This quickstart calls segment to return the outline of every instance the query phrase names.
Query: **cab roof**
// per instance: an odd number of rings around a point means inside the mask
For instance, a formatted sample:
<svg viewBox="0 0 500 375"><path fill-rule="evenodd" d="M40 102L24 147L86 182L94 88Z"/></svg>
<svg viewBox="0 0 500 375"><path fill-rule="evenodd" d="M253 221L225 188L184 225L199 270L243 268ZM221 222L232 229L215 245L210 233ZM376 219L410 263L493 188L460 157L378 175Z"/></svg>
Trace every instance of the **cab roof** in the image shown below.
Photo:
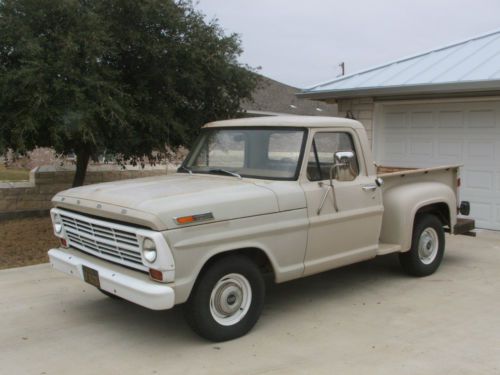
<svg viewBox="0 0 500 375"><path fill-rule="evenodd" d="M271 116L247 118L235 119L211 122L203 126L204 128L221 127L298 127L307 128L330 127L340 127L363 128L363 126L357 121L349 119L336 117L314 116L303 116L291 115L289 116Z"/></svg>

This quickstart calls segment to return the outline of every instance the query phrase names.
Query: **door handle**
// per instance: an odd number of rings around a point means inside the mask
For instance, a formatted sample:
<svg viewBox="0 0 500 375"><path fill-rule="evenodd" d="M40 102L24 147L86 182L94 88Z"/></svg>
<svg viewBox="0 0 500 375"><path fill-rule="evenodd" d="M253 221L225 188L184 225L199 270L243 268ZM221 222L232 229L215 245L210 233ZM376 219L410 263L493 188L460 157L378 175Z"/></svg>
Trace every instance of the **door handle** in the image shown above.
<svg viewBox="0 0 500 375"><path fill-rule="evenodd" d="M366 185L362 186L362 188L364 191L372 191L376 190L377 186L378 185Z"/></svg>

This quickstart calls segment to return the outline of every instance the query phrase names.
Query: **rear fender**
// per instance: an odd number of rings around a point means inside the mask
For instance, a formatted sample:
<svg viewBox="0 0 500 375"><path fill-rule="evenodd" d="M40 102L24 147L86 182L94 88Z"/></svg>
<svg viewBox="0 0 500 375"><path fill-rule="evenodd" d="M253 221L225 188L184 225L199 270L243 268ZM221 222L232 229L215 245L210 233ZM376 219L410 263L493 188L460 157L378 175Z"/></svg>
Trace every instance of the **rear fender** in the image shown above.
<svg viewBox="0 0 500 375"><path fill-rule="evenodd" d="M456 221L456 205L457 205L455 192L448 186L442 183L436 182L422 182L396 186L384 192L384 211L380 241L384 243L399 244L404 251L410 250L415 218L419 212L434 205L446 205L449 213L448 223L443 223L443 225L449 225L452 229Z"/></svg>

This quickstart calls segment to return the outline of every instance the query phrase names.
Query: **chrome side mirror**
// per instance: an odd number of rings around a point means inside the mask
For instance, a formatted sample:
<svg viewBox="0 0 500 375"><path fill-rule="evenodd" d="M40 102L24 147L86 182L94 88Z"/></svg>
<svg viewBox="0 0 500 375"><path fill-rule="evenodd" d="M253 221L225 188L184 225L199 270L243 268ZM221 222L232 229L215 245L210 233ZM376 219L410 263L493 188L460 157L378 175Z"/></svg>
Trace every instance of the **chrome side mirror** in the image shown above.
<svg viewBox="0 0 500 375"><path fill-rule="evenodd" d="M324 194L319 207L316 213L319 215L324 204L327 196L330 190L332 191L333 201L335 212L340 211L336 200L335 187L332 182L334 178L340 181L352 181L358 176L359 170L355 154L351 151L341 151L334 154L334 162L330 168L329 173L330 180L329 181L330 185Z"/></svg>
<svg viewBox="0 0 500 375"><path fill-rule="evenodd" d="M339 151L334 154L334 163L330 170L330 181L334 178L339 181L351 181L355 179L359 174L359 170L356 158L354 152L350 151Z"/></svg>

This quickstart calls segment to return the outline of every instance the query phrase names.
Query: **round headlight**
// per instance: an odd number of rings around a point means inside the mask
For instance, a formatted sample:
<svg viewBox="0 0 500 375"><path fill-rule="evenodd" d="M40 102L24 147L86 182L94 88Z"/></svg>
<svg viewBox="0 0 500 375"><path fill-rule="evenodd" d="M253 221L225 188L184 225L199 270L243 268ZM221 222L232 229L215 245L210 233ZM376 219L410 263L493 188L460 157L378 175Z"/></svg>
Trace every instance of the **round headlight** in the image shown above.
<svg viewBox="0 0 500 375"><path fill-rule="evenodd" d="M63 228L63 225L60 216L56 214L54 217L54 229L56 233L56 234L60 234L62 232Z"/></svg>
<svg viewBox="0 0 500 375"><path fill-rule="evenodd" d="M156 245L153 240L149 239L150 238L145 238L143 242L142 251L145 260L146 260L151 263L155 261L157 257L157 254Z"/></svg>

